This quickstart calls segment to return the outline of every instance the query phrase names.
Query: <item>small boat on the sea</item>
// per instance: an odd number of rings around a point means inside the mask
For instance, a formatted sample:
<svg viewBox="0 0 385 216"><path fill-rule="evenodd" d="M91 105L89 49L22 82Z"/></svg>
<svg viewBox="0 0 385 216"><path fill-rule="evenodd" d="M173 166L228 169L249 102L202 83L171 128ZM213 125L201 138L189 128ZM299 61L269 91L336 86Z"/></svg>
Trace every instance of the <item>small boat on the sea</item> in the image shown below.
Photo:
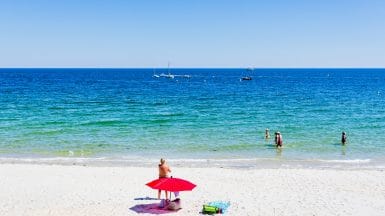
<svg viewBox="0 0 385 216"><path fill-rule="evenodd" d="M191 78L191 75L183 75L169 74L171 73L167 74L164 73L160 74L154 74L153 76L154 78L158 78L162 77L164 78L173 79L178 77L183 78Z"/></svg>
<svg viewBox="0 0 385 216"><path fill-rule="evenodd" d="M241 80L242 81L248 81L252 80L252 77L250 76L244 76L246 77L242 77Z"/></svg>
<svg viewBox="0 0 385 216"><path fill-rule="evenodd" d="M162 73L158 75L154 74L153 77L157 78L161 77L170 79L174 79L175 77L175 75L171 74L170 71L170 62L168 62L168 69L167 67L168 74Z"/></svg>
<svg viewBox="0 0 385 216"><path fill-rule="evenodd" d="M164 78L173 79L178 77L183 78L191 78L191 75L185 74L178 75L176 74L171 74L170 71L170 63L168 63L168 67L167 69L168 73L167 74L163 73L159 74L160 75L156 74L155 73L155 68L154 71L153 77L155 78L159 78L162 77Z"/></svg>
<svg viewBox="0 0 385 216"><path fill-rule="evenodd" d="M240 81L248 81L252 80L252 77L250 76L242 76L240 79ZM254 71L254 68L250 67L249 67L245 69L247 70L246 71L250 72ZM251 73L247 73L245 74L249 74Z"/></svg>
<svg viewBox="0 0 385 216"><path fill-rule="evenodd" d="M165 74L163 73L158 76L160 77L169 78L170 79L174 79L175 77L175 75L168 73L170 74Z"/></svg>

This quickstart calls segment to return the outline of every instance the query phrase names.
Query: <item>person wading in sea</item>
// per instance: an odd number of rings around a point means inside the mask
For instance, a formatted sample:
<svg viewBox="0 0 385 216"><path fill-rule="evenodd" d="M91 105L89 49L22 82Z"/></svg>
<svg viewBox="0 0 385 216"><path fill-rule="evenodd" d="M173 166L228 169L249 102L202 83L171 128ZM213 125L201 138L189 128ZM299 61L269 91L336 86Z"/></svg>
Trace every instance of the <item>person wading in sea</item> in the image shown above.
<svg viewBox="0 0 385 216"><path fill-rule="evenodd" d="M280 147L284 146L283 145L283 141L281 133L279 131L275 133L275 143L277 148Z"/></svg>
<svg viewBox="0 0 385 216"><path fill-rule="evenodd" d="M269 129L270 128L266 128L265 131L265 139L269 139L270 138Z"/></svg>
<svg viewBox="0 0 385 216"><path fill-rule="evenodd" d="M342 145L345 145L347 141L347 136L345 132L342 132L341 141Z"/></svg>

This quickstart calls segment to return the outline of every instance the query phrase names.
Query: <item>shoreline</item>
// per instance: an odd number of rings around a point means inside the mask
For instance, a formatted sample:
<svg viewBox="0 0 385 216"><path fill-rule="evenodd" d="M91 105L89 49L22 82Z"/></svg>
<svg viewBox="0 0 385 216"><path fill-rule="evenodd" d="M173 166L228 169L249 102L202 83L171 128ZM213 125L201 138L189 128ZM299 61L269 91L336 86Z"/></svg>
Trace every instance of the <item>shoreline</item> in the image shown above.
<svg viewBox="0 0 385 216"><path fill-rule="evenodd" d="M385 171L370 170L288 169L270 169L200 168L178 167L171 162L172 176L187 179L198 186L192 191L181 192L182 209L171 215L199 215L203 204L219 200L231 203L226 215L372 215L377 216L385 214ZM104 167L22 164L0 164L0 170L2 174L0 185L1 195L0 214L5 216L13 215L136 215L144 213L150 215L159 210L155 207L160 201L155 199L157 192L144 184L158 177L156 165L152 167Z"/></svg>
<svg viewBox="0 0 385 216"><path fill-rule="evenodd" d="M181 159L172 158L166 160L175 167L186 168L216 168L239 169L313 169L350 170L385 170L385 162L381 161L375 161L371 159L348 159L342 160L332 159L328 160L320 159L293 159L271 158L234 158L212 159ZM30 158L24 157L0 157L0 165L6 164L45 165L79 166L100 167L141 167L145 168L152 167L157 164L159 159L151 158L108 158L102 157L98 158L84 157L31 157Z"/></svg>

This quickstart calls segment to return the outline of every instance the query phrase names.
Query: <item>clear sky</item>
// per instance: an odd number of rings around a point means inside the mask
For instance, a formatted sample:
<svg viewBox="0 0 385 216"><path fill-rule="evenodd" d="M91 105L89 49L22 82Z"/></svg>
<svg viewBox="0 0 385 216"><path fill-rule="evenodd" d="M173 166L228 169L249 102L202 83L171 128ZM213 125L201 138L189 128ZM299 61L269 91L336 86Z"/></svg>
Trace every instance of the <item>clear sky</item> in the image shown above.
<svg viewBox="0 0 385 216"><path fill-rule="evenodd" d="M167 67L167 62L171 62L171 67L385 67L385 0L267 0L263 1L253 0L60 0L0 0L0 67Z"/></svg>

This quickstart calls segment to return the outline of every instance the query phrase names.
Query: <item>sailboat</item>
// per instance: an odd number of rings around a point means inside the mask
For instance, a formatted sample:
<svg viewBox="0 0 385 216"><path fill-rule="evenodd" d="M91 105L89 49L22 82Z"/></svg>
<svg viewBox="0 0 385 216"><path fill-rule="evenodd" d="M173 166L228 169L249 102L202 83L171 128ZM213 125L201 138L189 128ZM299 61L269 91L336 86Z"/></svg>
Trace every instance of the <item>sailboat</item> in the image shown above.
<svg viewBox="0 0 385 216"><path fill-rule="evenodd" d="M168 62L167 75L166 73L162 73L158 75L154 72L153 76L154 78L158 78L162 77L164 78L173 79L177 77L184 78L191 78L191 75L185 74L179 75L171 74L170 71L170 62Z"/></svg>
<svg viewBox="0 0 385 216"><path fill-rule="evenodd" d="M241 77L240 81L248 81L252 80L252 77L250 76L244 76L242 77ZM250 67L249 67L245 70L249 72L255 71L254 70L254 68Z"/></svg>
<svg viewBox="0 0 385 216"><path fill-rule="evenodd" d="M166 77L164 78L174 79L175 77L175 75L172 75L170 72L170 62L168 62L168 70L167 68L168 74L163 74L165 73L160 74L160 77Z"/></svg>

